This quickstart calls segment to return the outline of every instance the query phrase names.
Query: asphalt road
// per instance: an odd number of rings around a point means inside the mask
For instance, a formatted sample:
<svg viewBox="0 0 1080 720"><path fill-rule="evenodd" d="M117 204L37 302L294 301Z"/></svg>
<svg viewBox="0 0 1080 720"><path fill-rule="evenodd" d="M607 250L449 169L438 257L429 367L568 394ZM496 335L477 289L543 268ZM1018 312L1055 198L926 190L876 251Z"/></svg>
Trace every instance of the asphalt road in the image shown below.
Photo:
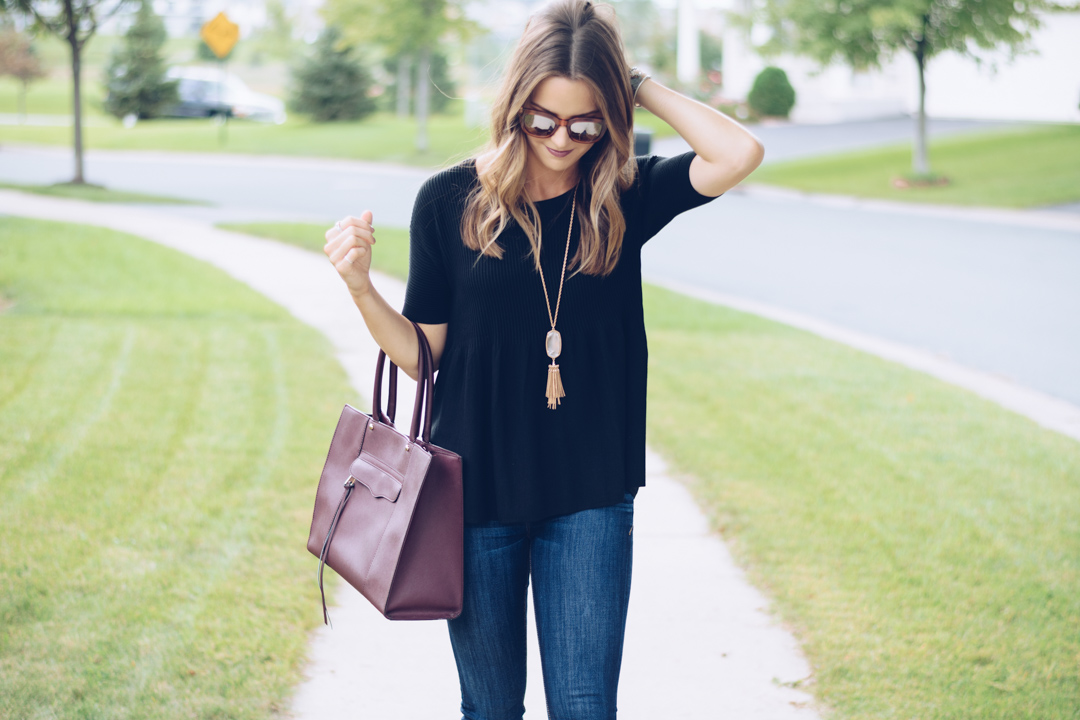
<svg viewBox="0 0 1080 720"><path fill-rule="evenodd" d="M965 365L993 373L1080 405L1080 232L1072 232L821 205L807 200L763 198L732 193L677 219L643 249L645 274L760 301L828 321L839 326L930 351Z"/></svg>
<svg viewBox="0 0 1080 720"><path fill-rule="evenodd" d="M989 221L930 217L914 213L827 206L806 199L765 197L734 192L676 220L645 247L644 266L649 275L772 304L871 335L921 348L1080 405L1080 231L1029 228ZM178 207L169 211L216 220L301 219L330 220L371 207L378 225L407 226L412 200L427 171L350 162L144 153L95 152L88 155L88 178L113 187L217 202L216 207ZM911 120L902 119L835 126L759 127L769 160L910 139ZM65 150L0 148L0 182L48 183L70 175L70 154ZM988 127L982 124L938 122L931 125L932 135ZM677 142L663 142L655 148L663 154L678 150Z"/></svg>
<svg viewBox="0 0 1080 720"><path fill-rule="evenodd" d="M432 171L404 167L319 159L202 154L96 151L86 155L86 176L88 181L116 189L210 202L214 207L174 208L179 213L215 220L301 219L330 222L348 214L357 214L370 205L378 222L392 226L408 226L413 199L421 184ZM0 147L0 182L44 184L71 179L71 152L62 148L26 148Z"/></svg>

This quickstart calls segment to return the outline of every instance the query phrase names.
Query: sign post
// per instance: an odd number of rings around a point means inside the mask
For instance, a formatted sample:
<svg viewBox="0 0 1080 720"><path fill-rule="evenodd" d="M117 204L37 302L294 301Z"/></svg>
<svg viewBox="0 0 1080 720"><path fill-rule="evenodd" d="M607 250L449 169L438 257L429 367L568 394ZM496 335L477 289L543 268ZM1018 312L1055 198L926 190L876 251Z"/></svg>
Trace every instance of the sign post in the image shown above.
<svg viewBox="0 0 1080 720"><path fill-rule="evenodd" d="M239 26L228 19L224 12L220 12L214 18L203 25L200 31L200 37L219 59L219 66L221 70L221 81L219 85L219 95L218 99L219 109L223 106L223 92L227 76L225 60L236 44L239 38ZM219 136L220 144L224 146L226 139L226 128L229 110L221 110L221 132Z"/></svg>

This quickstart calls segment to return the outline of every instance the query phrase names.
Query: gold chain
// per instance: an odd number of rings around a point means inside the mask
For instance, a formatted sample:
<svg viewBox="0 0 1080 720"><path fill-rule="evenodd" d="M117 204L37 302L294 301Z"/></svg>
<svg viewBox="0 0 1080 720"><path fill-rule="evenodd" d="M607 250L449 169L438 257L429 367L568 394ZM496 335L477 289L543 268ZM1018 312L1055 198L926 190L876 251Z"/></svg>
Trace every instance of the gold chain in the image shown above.
<svg viewBox="0 0 1080 720"><path fill-rule="evenodd" d="M575 217L576 207L576 191L573 199L571 216L568 231L559 289L555 311L553 316L550 306L549 296L544 278L542 267L540 273L545 297L545 301L552 329L555 329L561 301L561 295L565 278L565 272L571 235Z"/></svg>

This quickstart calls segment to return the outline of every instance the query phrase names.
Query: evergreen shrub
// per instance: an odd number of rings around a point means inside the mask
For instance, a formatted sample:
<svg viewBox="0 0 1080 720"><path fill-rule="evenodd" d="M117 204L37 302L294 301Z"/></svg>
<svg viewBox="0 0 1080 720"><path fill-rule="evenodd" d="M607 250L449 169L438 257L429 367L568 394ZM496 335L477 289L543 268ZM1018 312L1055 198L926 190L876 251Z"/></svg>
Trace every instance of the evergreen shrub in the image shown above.
<svg viewBox="0 0 1080 720"><path fill-rule="evenodd" d="M785 72L777 67L770 66L763 69L756 77L747 99L750 107L757 115L762 116L787 117L795 103L795 90L791 85Z"/></svg>
<svg viewBox="0 0 1080 720"><path fill-rule="evenodd" d="M376 108L375 100L368 95L372 84L371 76L359 60L353 57L353 47L342 43L340 30L334 26L328 26L320 35L315 44L314 53L292 69L292 89L289 103L292 110L309 115L317 122L348 120L358 120L374 112Z"/></svg>
<svg viewBox="0 0 1080 720"><path fill-rule="evenodd" d="M167 36L163 21L153 10L151 0L142 0L135 15L134 22L124 35L123 43L112 55L106 71L106 94L104 105L105 111L119 118L134 114L141 119L153 118L159 115L169 106L178 103L178 82L167 78L167 68L162 52Z"/></svg>

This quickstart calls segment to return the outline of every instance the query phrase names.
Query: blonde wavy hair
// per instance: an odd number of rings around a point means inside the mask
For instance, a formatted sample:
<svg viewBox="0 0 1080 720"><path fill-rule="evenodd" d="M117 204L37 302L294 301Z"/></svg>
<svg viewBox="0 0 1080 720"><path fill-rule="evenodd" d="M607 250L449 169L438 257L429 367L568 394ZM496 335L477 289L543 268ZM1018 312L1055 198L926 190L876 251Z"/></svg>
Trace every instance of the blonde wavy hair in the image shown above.
<svg viewBox="0 0 1080 720"><path fill-rule="evenodd" d="M586 83L591 90L608 129L603 138L592 146L579 161L580 184L578 195L580 242L571 267L590 276L611 274L619 259L626 225L618 195L635 181L636 165L632 158L633 136L633 101L624 49L612 7L579 0L558 0L532 15L509 63L492 110L491 139L481 154L486 162L482 170L478 165L479 184L466 200L461 229L464 245L484 255L502 259L504 250L495 240L514 221L524 230L531 244L535 265L540 270L541 229L538 210L525 191L525 170L529 149L526 136L518 127L519 114L535 89L547 77L561 77Z"/></svg>

